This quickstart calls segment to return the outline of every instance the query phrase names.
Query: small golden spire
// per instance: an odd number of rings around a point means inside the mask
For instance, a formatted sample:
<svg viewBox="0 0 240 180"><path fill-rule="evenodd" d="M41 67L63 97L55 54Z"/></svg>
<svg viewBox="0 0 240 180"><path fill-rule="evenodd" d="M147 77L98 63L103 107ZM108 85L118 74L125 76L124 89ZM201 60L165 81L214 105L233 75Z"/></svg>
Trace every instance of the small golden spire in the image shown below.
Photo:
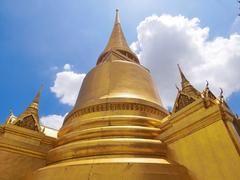
<svg viewBox="0 0 240 180"><path fill-rule="evenodd" d="M179 64L177 64L178 68L180 73L181 79L182 92L184 92L184 93L193 97L201 97L201 93L192 86L185 76L182 70L181 69Z"/></svg>
<svg viewBox="0 0 240 180"><path fill-rule="evenodd" d="M34 99L32 105L34 102L38 104L39 103L39 99L43 89L43 85L41 85L39 90L37 94Z"/></svg>
<svg viewBox="0 0 240 180"><path fill-rule="evenodd" d="M16 123L15 121L15 125L16 125L27 128L32 130L36 130L40 132L41 132L41 127L40 127L38 111L39 107L39 99L43 88L42 84L40 88L40 89L35 97L32 102L22 114L18 117ZM24 121L31 121L31 123L24 123ZM27 118L30 117L32 118Z"/></svg>
<svg viewBox="0 0 240 180"><path fill-rule="evenodd" d="M185 76L182 70L181 69L180 65L178 63L177 65L180 73L181 79L182 89L188 85L190 84L186 77Z"/></svg>

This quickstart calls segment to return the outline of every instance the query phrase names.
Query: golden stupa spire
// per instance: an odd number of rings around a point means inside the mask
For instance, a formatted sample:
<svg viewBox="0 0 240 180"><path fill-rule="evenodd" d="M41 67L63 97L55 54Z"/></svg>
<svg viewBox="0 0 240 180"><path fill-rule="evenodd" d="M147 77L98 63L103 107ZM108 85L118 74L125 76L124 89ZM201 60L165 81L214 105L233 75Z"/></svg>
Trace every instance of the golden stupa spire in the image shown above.
<svg viewBox="0 0 240 180"><path fill-rule="evenodd" d="M200 97L201 95L199 91L195 89L187 79L182 70L179 64L177 65L180 73L181 79L182 92L183 92L188 95L191 96L196 97Z"/></svg>
<svg viewBox="0 0 240 180"><path fill-rule="evenodd" d="M39 105L39 99L42 91L42 87L41 85L40 89L35 97L32 102L22 114L18 117L16 123L15 121L15 125L19 125L18 126L27 128L33 130L41 131L41 128L39 122L39 117L38 113Z"/></svg>
<svg viewBox="0 0 240 180"><path fill-rule="evenodd" d="M116 13L115 21L114 25L113 30L108 42L107 47L106 45L104 52L105 50L105 52L115 48L124 49L131 51L126 40L121 27L120 20L119 11L117 8Z"/></svg>
<svg viewBox="0 0 240 180"><path fill-rule="evenodd" d="M107 61L106 55L112 52L113 52L117 53L120 57L117 58L121 59L127 59L127 61L130 61L139 63L139 61L137 57L132 51L129 47L123 32L121 27L120 20L119 10L117 9L116 8L116 13L114 26L110 37L106 46L103 52L100 56L97 62L97 64Z"/></svg>
<svg viewBox="0 0 240 180"><path fill-rule="evenodd" d="M40 89L34 99L31 105L29 106L38 110L39 104L39 100L43 87L41 84Z"/></svg>

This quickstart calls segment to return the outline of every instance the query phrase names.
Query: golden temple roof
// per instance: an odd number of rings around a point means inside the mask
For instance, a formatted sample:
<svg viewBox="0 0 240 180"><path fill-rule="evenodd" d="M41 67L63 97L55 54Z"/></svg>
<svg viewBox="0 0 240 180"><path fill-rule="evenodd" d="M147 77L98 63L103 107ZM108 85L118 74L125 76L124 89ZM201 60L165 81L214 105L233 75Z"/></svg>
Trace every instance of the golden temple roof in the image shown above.
<svg viewBox="0 0 240 180"><path fill-rule="evenodd" d="M99 64L108 60L110 59L108 58L106 58L108 54L115 53L113 54L118 54L117 57L121 59L126 59L126 57L128 61L139 63L139 61L137 57L132 51L129 47L123 32L121 27L119 14L119 10L117 8L116 13L115 21L114 26L111 35L107 44L104 50L98 59L97 64ZM120 58L121 56L125 56L125 58Z"/></svg>
<svg viewBox="0 0 240 180"><path fill-rule="evenodd" d="M32 130L41 131L41 128L39 122L39 117L38 113L39 105L39 100L42 89L42 85L41 87L37 94L32 102L23 113L19 116L14 124L18 126L27 128Z"/></svg>
<svg viewBox="0 0 240 180"><path fill-rule="evenodd" d="M197 99L201 97L201 93L191 85L191 84L187 79L180 67L178 64L179 73L180 71L181 83L181 91L177 86L178 92L177 97L174 104L173 111L174 112L176 112L180 110L193 102Z"/></svg>
<svg viewBox="0 0 240 180"><path fill-rule="evenodd" d="M179 64L178 63L178 68L180 73L181 79L182 92L194 98L199 97L201 97L201 93L191 85L191 83L189 82L181 69Z"/></svg>

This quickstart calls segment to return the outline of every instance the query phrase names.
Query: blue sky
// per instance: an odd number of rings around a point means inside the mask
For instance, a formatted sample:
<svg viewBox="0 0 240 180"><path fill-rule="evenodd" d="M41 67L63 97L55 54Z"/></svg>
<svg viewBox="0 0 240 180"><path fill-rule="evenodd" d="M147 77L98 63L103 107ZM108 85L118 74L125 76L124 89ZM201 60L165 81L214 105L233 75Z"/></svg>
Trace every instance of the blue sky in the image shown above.
<svg viewBox="0 0 240 180"><path fill-rule="evenodd" d="M50 91L56 77L56 73L67 63L73 65L73 70L80 73L87 73L95 64L98 57L105 45L111 32L116 7L120 9L122 26L129 44L137 40L137 33L136 28L145 18L154 14L159 15L165 14L178 15L180 14L189 18L198 17L201 21L201 27L208 27L211 29L209 39L213 39L218 36L227 37L232 33L232 26L238 13L238 5L235 0L204 0L200 1L194 0L190 1L186 0L143 0L113 1L109 0L97 1L90 0L86 1L72 0L37 0L33 1L1 0L0 5L0 77L1 87L0 100L0 122L3 123L8 115L10 107L16 115L22 112L32 100L42 83L44 86L40 104L40 116L45 116L51 114L59 114L63 115L71 109L71 106L60 103L58 98ZM228 103L236 113L240 113L240 93L237 92L228 98Z"/></svg>

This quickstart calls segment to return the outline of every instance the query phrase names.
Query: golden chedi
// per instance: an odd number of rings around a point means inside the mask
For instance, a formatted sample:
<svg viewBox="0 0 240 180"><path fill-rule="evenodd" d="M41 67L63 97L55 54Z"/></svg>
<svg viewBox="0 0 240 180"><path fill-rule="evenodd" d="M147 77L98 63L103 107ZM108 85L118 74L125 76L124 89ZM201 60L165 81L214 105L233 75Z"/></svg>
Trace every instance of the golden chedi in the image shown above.
<svg viewBox="0 0 240 180"><path fill-rule="evenodd" d="M186 180L188 177L185 168L171 161L166 158L166 144L160 141L158 136L161 132L160 126L161 122L160 120L167 116L168 112L163 108L162 104L149 72L150 71L141 65L137 57L128 46L122 31L117 10L114 27L108 43L105 49L98 59L96 67L91 70L86 76L81 87L75 106L65 119L64 123L59 132L57 141L55 147L47 153L47 162L48 166L35 172L33 179L45 180L50 179L117 179L134 179L138 180L143 179L164 179L173 180L182 179Z"/></svg>
<svg viewBox="0 0 240 180"><path fill-rule="evenodd" d="M53 138L55 131L40 125L38 114L40 91L32 102L20 116L16 116L11 113L4 124L0 126L0 180L74 180L78 179L85 180L110 180L114 179L135 180L240 180L240 119L230 109L224 99L222 89L219 97L215 96L210 89L208 83L202 92L196 89L188 80L179 66L181 81L181 88L178 88L177 96L171 113L165 110L153 82L148 69L141 65L136 55L131 51L123 34L120 23L119 16L117 11L114 27L108 43L102 54L98 58L96 66L86 76L83 82L74 108L67 116L62 127L58 133L58 137Z"/></svg>

